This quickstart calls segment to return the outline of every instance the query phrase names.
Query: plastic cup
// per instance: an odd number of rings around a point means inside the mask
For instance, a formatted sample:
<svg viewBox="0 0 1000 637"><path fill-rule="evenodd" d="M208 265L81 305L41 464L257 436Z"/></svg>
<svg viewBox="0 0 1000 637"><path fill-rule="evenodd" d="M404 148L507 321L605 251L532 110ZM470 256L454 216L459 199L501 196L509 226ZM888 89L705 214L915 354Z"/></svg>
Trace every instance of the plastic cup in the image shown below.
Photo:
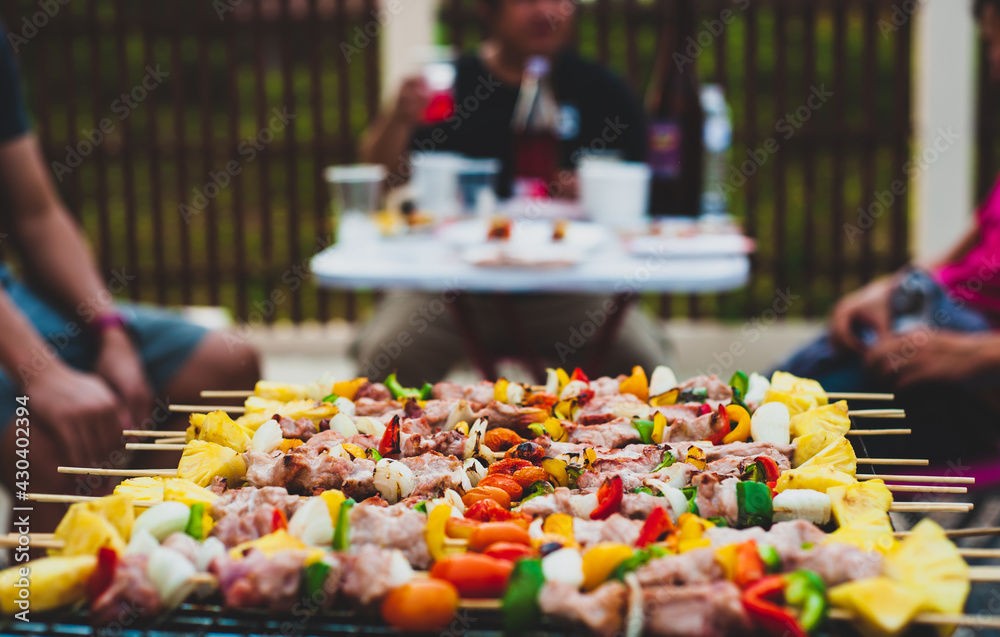
<svg viewBox="0 0 1000 637"><path fill-rule="evenodd" d="M647 222L651 173L649 166L643 163L631 162L615 162L602 159L582 162L578 171L581 205L585 214L592 220L616 228L637 228Z"/></svg>
<svg viewBox="0 0 1000 637"><path fill-rule="evenodd" d="M412 172L411 187L418 209L440 219L456 216L459 207L458 176L463 164L463 157L457 153L439 152L413 152L411 156Z"/></svg>
<svg viewBox="0 0 1000 637"><path fill-rule="evenodd" d="M462 162L458 177L458 184L464 210L467 213L478 212L481 200L496 201L496 184L500 169L500 160L491 158L481 159L464 158Z"/></svg>
<svg viewBox="0 0 1000 637"><path fill-rule="evenodd" d="M378 238L378 229L371 217L373 213L379 210L381 201L381 188L386 176L385 169L380 165L360 164L356 165L329 167L325 173L325 178L331 189L338 243L349 241L355 243L366 243Z"/></svg>

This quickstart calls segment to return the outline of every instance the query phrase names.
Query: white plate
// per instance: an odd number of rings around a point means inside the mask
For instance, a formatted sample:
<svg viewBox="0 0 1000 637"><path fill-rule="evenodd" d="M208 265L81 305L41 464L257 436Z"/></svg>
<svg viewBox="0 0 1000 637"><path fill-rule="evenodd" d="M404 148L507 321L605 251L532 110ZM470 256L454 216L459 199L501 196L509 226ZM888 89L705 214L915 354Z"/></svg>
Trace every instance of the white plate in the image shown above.
<svg viewBox="0 0 1000 637"><path fill-rule="evenodd" d="M460 251L459 257L462 262L473 266L489 268L520 268L531 269L572 267L582 263L586 255L585 250L575 246L560 244L551 244L543 249L532 245L498 242L494 243L469 246Z"/></svg>
<svg viewBox="0 0 1000 637"><path fill-rule="evenodd" d="M691 258L728 256L749 254L755 250L754 240L739 234L701 234L689 237L678 237L648 236L635 237L627 242L627 251L634 256L682 257Z"/></svg>
<svg viewBox="0 0 1000 637"><path fill-rule="evenodd" d="M552 240L554 222L550 220L514 220L512 223L511 236L505 243L518 249L522 246L537 249L550 250L558 246L569 246L578 250L588 250L596 248L606 242L613 233L603 226L586 222L567 222L564 238L556 243ZM438 235L446 243L460 247L479 245L493 245L501 242L487 239L491 220L478 218L446 224L440 229Z"/></svg>

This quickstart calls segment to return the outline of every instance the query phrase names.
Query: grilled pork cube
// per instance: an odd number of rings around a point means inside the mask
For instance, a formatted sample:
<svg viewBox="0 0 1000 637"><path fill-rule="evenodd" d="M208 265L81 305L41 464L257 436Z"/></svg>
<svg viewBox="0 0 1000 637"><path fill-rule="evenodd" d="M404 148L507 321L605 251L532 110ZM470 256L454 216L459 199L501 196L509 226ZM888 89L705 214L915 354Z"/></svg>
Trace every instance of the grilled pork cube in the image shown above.
<svg viewBox="0 0 1000 637"><path fill-rule="evenodd" d="M701 516L705 518L718 517L725 518L729 526L736 526L739 514L736 493L736 483L740 481L735 477L721 477L712 473L702 473L693 477L691 483L697 490L696 503Z"/></svg>
<svg viewBox="0 0 1000 637"><path fill-rule="evenodd" d="M439 497L447 489L459 490L467 478L462 461L452 456L447 457L432 451L419 456L403 458L399 460L412 471L416 479L416 484L411 496L427 495L431 497Z"/></svg>
<svg viewBox="0 0 1000 637"><path fill-rule="evenodd" d="M759 545L766 545L774 547L783 559L794 550L799 550L803 544L818 544L826 538L826 534L810 522L803 520L793 520L773 524L769 531L759 527L751 527L744 529L738 529L722 527L715 527L708 529L705 533L705 537L711 541L713 546L718 547L745 542L752 539Z"/></svg>
<svg viewBox="0 0 1000 637"><path fill-rule="evenodd" d="M595 397L614 395L620 394L620 381L624 376L613 378L605 376L596 379L590 382L590 388L594 393Z"/></svg>
<svg viewBox="0 0 1000 637"><path fill-rule="evenodd" d="M725 418L721 417L716 410L706 414L698 416L693 419L678 418L668 425L663 434L663 442L671 442L708 440L718 433L724 426L728 428L729 424Z"/></svg>
<svg viewBox="0 0 1000 637"><path fill-rule="evenodd" d="M628 518L645 520L654 509L659 508L663 508L671 511L670 505L665 498L642 492L637 493L624 493L620 510L621 514Z"/></svg>
<svg viewBox="0 0 1000 637"><path fill-rule="evenodd" d="M638 569L636 575L641 586L645 587L664 586L675 586L710 583L722 579L724 574L721 567L715 559L715 548L705 547L690 550L684 553L676 555L669 555L652 560Z"/></svg>
<svg viewBox="0 0 1000 637"><path fill-rule="evenodd" d="M573 523L574 537L584 550L601 542L612 542L633 545L638 538L643 523L638 520L633 520L616 513L602 521L598 521L580 518L575 518Z"/></svg>
<svg viewBox="0 0 1000 637"><path fill-rule="evenodd" d="M309 439L319 431L316 425L310 418L300 418L296 420L283 416L278 419L278 423L282 433L282 438L297 439L305 441Z"/></svg>
<svg viewBox="0 0 1000 637"><path fill-rule="evenodd" d="M596 396L583 405L576 417L576 421L582 425L597 425L614 420L618 417L614 411L617 406L626 404L640 406L646 404L631 394L614 394L612 395Z"/></svg>
<svg viewBox="0 0 1000 637"><path fill-rule="evenodd" d="M166 537L161 544L164 547L173 550L187 558L192 564L196 564L200 546L199 542L189 535L183 532L175 532Z"/></svg>
<svg viewBox="0 0 1000 637"><path fill-rule="evenodd" d="M610 420L602 424L588 425L590 426L565 424L569 442L591 446L596 446L614 449L641 442L640 434L627 417Z"/></svg>
<svg viewBox="0 0 1000 637"><path fill-rule="evenodd" d="M406 438L402 446L402 455L408 457L418 456L431 451L447 456L463 457L467 437L459 431L453 430L439 432L431 436L413 436Z"/></svg>
<svg viewBox="0 0 1000 637"><path fill-rule="evenodd" d="M381 417L391 412L396 411L403 415L401 403L393 400L375 400L371 398L355 398L355 414L359 417Z"/></svg>
<svg viewBox="0 0 1000 637"><path fill-rule="evenodd" d="M606 582L591 592L583 593L571 585L557 581L545 583L539 595L539 604L543 612L548 616L587 628L592 634L604 637L610 637L621 633L628 604L628 590L624 584L616 581Z"/></svg>
<svg viewBox="0 0 1000 637"><path fill-rule="evenodd" d="M752 624L741 602L741 591L733 583L722 581L713 583L679 586L657 586L643 589L645 625L645 633L650 635L688 637L722 637L726 635L750 633Z"/></svg>
<svg viewBox="0 0 1000 637"><path fill-rule="evenodd" d="M383 548L400 549L413 567L423 569L430 565L431 559L424 537L426 519L425 515L401 505L378 506L366 505L353 507L350 512L350 531L352 544L370 544Z"/></svg>
<svg viewBox="0 0 1000 637"><path fill-rule="evenodd" d="M274 515L279 510L270 504L262 504L248 512L228 514L221 518L217 518L210 535L219 539L227 548L231 548L244 542L257 539L272 532Z"/></svg>
<svg viewBox="0 0 1000 637"><path fill-rule="evenodd" d="M304 561L309 553L305 551L280 551L269 558L259 551L253 549L240 560L233 560L227 555L216 558L209 567L209 571L217 576L220 591L225 599L225 605L230 608L263 609L276 612L289 611L301 601L299 591Z"/></svg>
<svg viewBox="0 0 1000 637"><path fill-rule="evenodd" d="M701 405L696 403L686 403L684 404L679 404L654 407L651 409L650 418L654 417L655 412L660 412L665 416L668 422L679 420L691 421L701 415Z"/></svg>
<svg viewBox="0 0 1000 637"><path fill-rule="evenodd" d="M716 461L728 456L754 458L760 456L766 456L772 459L781 469L786 470L791 468L791 459L795 450L795 445L787 444L760 442L749 442L745 443L735 443L705 448L707 462Z"/></svg>
<svg viewBox="0 0 1000 637"><path fill-rule="evenodd" d="M720 404L725 404L730 402L732 398L732 391L730 386L726 383L722 381L714 374L708 376L700 375L692 378L679 385L681 391L703 388L707 390L707 402L712 403L715 408Z"/></svg>
<svg viewBox="0 0 1000 637"><path fill-rule="evenodd" d="M117 622L122 625L136 620L135 614L139 615L139 619L155 617L160 611L161 601L158 592L147 576L148 556L143 554L126 554L119 559L110 587L91 604L90 615L92 623L97 626L104 626Z"/></svg>
<svg viewBox="0 0 1000 637"><path fill-rule="evenodd" d="M402 563L403 573L399 568L394 558L398 556L398 552L388 549L379 548L373 544L366 544L357 547L342 558L345 565L345 573L341 583L341 590L346 597L362 607L369 606L385 597L389 592L405 583L413 574L403 559Z"/></svg>
<svg viewBox="0 0 1000 637"><path fill-rule="evenodd" d="M526 407L518 405L512 405L493 400L475 414L476 419L485 419L488 424L488 429L503 428L511 429L520 433L528 432L528 425L544 422L548 416L544 410L532 407Z"/></svg>
<svg viewBox="0 0 1000 637"><path fill-rule="evenodd" d="M354 400L356 401L362 398L366 398L376 401L389 401L392 397L391 392L381 383L376 383L366 382L359 387L355 394Z"/></svg>
<svg viewBox="0 0 1000 637"><path fill-rule="evenodd" d="M554 493L535 497L523 503L517 507L517 511L536 517L546 517L554 513L565 513L573 516L572 498L575 497L567 487L559 487L554 490Z"/></svg>
<svg viewBox="0 0 1000 637"><path fill-rule="evenodd" d="M882 574L882 555L876 551L864 551L854 546L840 543L816 545L808 549L803 549L801 544L787 548L782 556L782 570L789 572L800 569L809 569L818 574L829 588L850 581L874 577Z"/></svg>
<svg viewBox="0 0 1000 637"><path fill-rule="evenodd" d="M425 402L422 409L423 413L423 419L432 431L439 431L445 424L450 414L455 401L451 400L432 399Z"/></svg>
<svg viewBox="0 0 1000 637"><path fill-rule="evenodd" d="M245 488L229 490L211 505L211 514L216 520L231 515L238 516L250 514L261 505L269 505L280 509L289 519L303 502L300 497L289 494L284 487L267 486L259 488Z"/></svg>

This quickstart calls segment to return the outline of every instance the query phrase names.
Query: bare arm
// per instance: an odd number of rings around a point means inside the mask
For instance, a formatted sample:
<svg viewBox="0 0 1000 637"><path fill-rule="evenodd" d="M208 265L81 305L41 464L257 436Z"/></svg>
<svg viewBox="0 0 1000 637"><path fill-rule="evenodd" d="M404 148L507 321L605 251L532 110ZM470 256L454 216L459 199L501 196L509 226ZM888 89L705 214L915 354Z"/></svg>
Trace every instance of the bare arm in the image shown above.
<svg viewBox="0 0 1000 637"><path fill-rule="evenodd" d="M925 264L920 264L925 267L931 269L959 261L962 258L981 240L981 234L978 222L975 222L955 246L938 261Z"/></svg>
<svg viewBox="0 0 1000 637"><path fill-rule="evenodd" d="M426 84L421 77L413 77L404 81L400 89L399 95L392 107L380 113L362 138L360 152L363 161L382 164L391 172L396 172L408 156L409 146L415 130L428 104L428 92Z"/></svg>
<svg viewBox="0 0 1000 637"><path fill-rule="evenodd" d="M100 314L114 311L114 304L101 279L84 238L72 218L62 205L50 178L36 138L31 134L0 147L0 189L4 194L9 207L11 231L18 245L31 280L68 311L80 316L85 322Z"/></svg>

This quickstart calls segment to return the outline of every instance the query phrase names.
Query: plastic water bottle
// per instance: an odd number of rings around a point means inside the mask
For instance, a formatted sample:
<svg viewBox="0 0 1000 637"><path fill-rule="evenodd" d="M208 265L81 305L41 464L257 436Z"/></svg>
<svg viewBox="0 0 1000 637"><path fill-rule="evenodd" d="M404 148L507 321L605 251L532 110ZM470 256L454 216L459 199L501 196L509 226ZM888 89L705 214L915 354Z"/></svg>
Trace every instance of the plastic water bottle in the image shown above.
<svg viewBox="0 0 1000 637"><path fill-rule="evenodd" d="M728 210L728 203L725 191L726 180L729 169L729 153L732 142L732 125L731 114L721 86L714 84L708 84L703 86L700 92L700 101L705 114L704 129L704 185L701 200L701 214L706 215L726 215Z"/></svg>

